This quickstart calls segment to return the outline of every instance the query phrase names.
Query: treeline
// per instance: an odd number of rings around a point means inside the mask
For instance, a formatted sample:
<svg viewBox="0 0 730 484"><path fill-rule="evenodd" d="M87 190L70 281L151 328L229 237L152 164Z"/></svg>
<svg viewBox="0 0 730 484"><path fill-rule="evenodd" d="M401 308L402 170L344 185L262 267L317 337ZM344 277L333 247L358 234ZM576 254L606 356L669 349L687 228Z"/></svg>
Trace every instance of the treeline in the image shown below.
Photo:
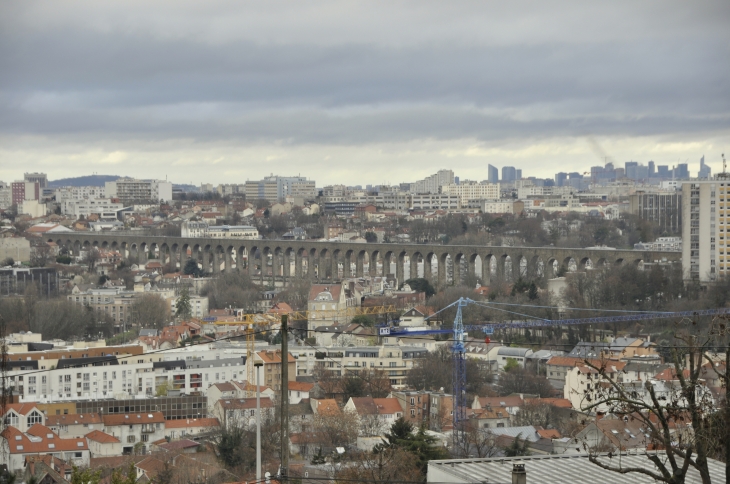
<svg viewBox="0 0 730 484"><path fill-rule="evenodd" d="M32 285L27 287L23 297L0 299L0 316L4 321L7 334L22 331L29 331L42 334L44 339L92 339L110 337L113 332L113 319L108 315L63 299L40 299L37 287Z"/></svg>

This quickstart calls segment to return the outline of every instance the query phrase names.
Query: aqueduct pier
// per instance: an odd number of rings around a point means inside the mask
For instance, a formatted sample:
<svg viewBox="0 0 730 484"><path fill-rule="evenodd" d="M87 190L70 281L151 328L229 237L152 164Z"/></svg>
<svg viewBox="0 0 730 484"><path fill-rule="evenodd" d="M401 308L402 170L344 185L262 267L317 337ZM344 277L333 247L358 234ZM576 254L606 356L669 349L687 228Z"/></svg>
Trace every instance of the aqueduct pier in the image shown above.
<svg viewBox="0 0 730 484"><path fill-rule="evenodd" d="M84 232L78 233L48 234L47 240L67 248L75 254L86 248L93 247L118 250L125 257L136 263L153 258L182 269L190 258L196 260L203 271L214 273L235 271L246 272L255 280L272 280L286 283L295 278L307 278L313 281L330 281L351 277L396 275L399 282L411 277L426 277L440 286L463 280L469 275L480 279L485 286L496 277L512 280L522 277L532 278L538 276L554 277L561 266L574 270L611 265L653 263L681 263L681 252L543 247L498 247L475 245L450 245L428 244L328 242L303 240L251 240L212 238L189 238L126 234Z"/></svg>

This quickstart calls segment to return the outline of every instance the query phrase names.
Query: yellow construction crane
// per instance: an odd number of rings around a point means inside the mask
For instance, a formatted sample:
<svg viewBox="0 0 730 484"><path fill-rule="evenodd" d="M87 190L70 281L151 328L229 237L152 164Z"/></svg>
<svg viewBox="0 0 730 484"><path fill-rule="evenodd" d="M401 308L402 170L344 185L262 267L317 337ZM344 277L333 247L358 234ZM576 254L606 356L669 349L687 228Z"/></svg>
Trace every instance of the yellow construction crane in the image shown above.
<svg viewBox="0 0 730 484"><path fill-rule="evenodd" d="M212 323L218 326L246 326L245 331L247 353L247 384L246 393L247 397L255 396L253 389L255 385L254 365L248 362L253 362L255 333L254 325L267 325L280 324L282 315L288 315L289 321L315 320L343 322L348 322L353 318L360 315L379 315L399 312L394 305L387 306L359 307L349 307L341 309L302 311L259 313L244 314L231 321L216 321Z"/></svg>

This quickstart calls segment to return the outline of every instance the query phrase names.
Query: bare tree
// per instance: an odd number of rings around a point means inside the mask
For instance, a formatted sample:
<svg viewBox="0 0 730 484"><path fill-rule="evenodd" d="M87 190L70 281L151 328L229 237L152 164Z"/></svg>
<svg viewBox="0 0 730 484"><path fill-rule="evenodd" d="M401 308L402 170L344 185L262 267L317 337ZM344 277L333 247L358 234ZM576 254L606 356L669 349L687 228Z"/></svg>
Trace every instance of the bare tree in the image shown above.
<svg viewBox="0 0 730 484"><path fill-rule="evenodd" d="M169 321L170 316L168 307L165 301L159 296L155 294L145 294L135 300L131 307L131 322L142 327L150 327L160 329Z"/></svg>
<svg viewBox="0 0 730 484"><path fill-rule="evenodd" d="M33 245L31 249L30 263L32 267L45 267L48 263L52 261L52 250L50 246L45 241L39 241Z"/></svg>
<svg viewBox="0 0 730 484"><path fill-rule="evenodd" d="M339 467L334 480L340 479L344 482L366 483L377 482L402 482L415 481L414 476L419 476L420 472L415 455L400 448L387 448L377 452L365 452L354 456L350 465Z"/></svg>
<svg viewBox="0 0 730 484"><path fill-rule="evenodd" d="M337 412L335 413L319 413L314 416L313 423L313 428L315 432L319 432L323 436L323 440L330 446L334 447L339 446L345 447L354 445L358 435L358 430L359 424L357 414L350 412Z"/></svg>
<svg viewBox="0 0 730 484"><path fill-rule="evenodd" d="M88 271L91 272L94 268L97 263L101 258L99 250L95 247L91 247L86 250L81 262L88 267Z"/></svg>
<svg viewBox="0 0 730 484"><path fill-rule="evenodd" d="M675 333L675 344L671 350L672 378L661 387L649 380L641 386L622 383L617 376L611 376L607 364L599 365L586 360L586 365L597 372L595 396L583 409L595 411L601 407L620 417L639 422L647 444L652 449L662 449L663 453L645 452L646 457L656 466L657 471L642 467L621 467L602 457L597 450L584 445L584 449L589 452L590 461L602 468L619 473L642 473L660 482L680 484L685 482L688 469L692 467L698 472L704 484L711 483L707 460L712 447L712 440L719 437L727 441L728 427L713 425L711 416L717 413L717 408L711 393L704 384L702 370L702 361L718 343L718 337L725 334L725 325L714 321L708 330L702 330L697 321L681 321ZM728 348L726 343L724 349L726 353Z"/></svg>

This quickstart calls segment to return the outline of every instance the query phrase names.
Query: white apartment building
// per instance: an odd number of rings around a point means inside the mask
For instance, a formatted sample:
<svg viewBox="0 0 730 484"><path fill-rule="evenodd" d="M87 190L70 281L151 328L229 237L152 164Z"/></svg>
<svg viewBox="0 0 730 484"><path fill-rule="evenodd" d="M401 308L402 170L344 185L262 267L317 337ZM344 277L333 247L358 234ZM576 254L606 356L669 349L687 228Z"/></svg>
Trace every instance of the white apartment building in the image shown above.
<svg viewBox="0 0 730 484"><path fill-rule="evenodd" d="M105 187L106 196L112 198L118 198L125 203L135 201L159 201L168 202L172 200L172 183L160 180L142 180L127 178L122 178L112 182L106 182Z"/></svg>
<svg viewBox="0 0 730 484"><path fill-rule="evenodd" d="M208 237L217 238L230 238L251 240L261 238L257 228L250 226L209 226L206 222L186 221L181 224L181 237L200 238Z"/></svg>
<svg viewBox="0 0 730 484"><path fill-rule="evenodd" d="M659 237L653 242L640 242L634 245L634 250L668 251L682 251L682 237Z"/></svg>
<svg viewBox="0 0 730 484"><path fill-rule="evenodd" d="M288 196L300 197L306 200L311 200L315 198L317 194L315 182L300 176L292 177L284 177L272 175L258 181L248 181L245 183L244 190L247 200L265 199L271 202L277 202Z"/></svg>
<svg viewBox="0 0 730 484"><path fill-rule="evenodd" d="M524 209L524 202L506 199L490 199L488 200L481 200L479 206L482 213L513 214L522 212Z"/></svg>
<svg viewBox="0 0 730 484"><path fill-rule="evenodd" d="M77 200L90 200L107 198L106 195L105 187L89 186L84 186L80 187L62 187L55 190L56 201L59 203L66 201Z"/></svg>
<svg viewBox="0 0 730 484"><path fill-rule="evenodd" d="M458 195L450 194L426 193L424 194L413 194L411 197L411 203L410 208L414 210L434 210L438 209L449 210L456 210L461 208L461 203L462 199Z"/></svg>
<svg viewBox="0 0 730 484"><path fill-rule="evenodd" d="M519 199L522 199L535 196L539 197L553 194L553 187L536 186L532 185L527 185L525 186L519 187L517 191Z"/></svg>
<svg viewBox="0 0 730 484"><path fill-rule="evenodd" d="M114 213L124 208L123 204L114 202L110 199L75 199L71 200L64 200L61 204L61 209L63 214L78 217L82 216L87 217L92 214Z"/></svg>
<svg viewBox="0 0 730 484"><path fill-rule="evenodd" d="M359 371L364 369L385 371L390 380L391 385L397 388L404 387L408 372L414 367L415 359L426 355L429 351L422 347L390 345L381 345L381 346L343 347L323 347L315 349L311 347L298 349L293 347L290 351L297 359L297 376L312 376L315 370L321 368L331 371L336 375L341 375L346 371Z"/></svg>
<svg viewBox="0 0 730 484"><path fill-rule="evenodd" d="M682 231L683 246L682 251L682 265L685 279L693 279L702 282L711 282L722 276L726 276L730 270L730 256L727 237L730 227L730 179L718 178L710 180L695 180L682 183L682 216L683 220Z"/></svg>
<svg viewBox="0 0 730 484"><path fill-rule="evenodd" d="M209 302L208 297L190 295L189 297L191 309L191 317L201 319L208 316L209 308ZM171 314L176 314L179 297L177 297L170 300L170 304Z"/></svg>
<svg viewBox="0 0 730 484"><path fill-rule="evenodd" d="M439 193L441 187L445 185L450 185L455 183L454 171L450 170L440 170L439 172L424 179L417 181L411 185L411 193L418 194L435 194Z"/></svg>
<svg viewBox="0 0 730 484"><path fill-rule="evenodd" d="M181 225L181 237L201 238L201 237L207 237L208 225L206 222L190 221L184 221Z"/></svg>
<svg viewBox="0 0 730 484"><path fill-rule="evenodd" d="M257 228L250 226L233 226L225 225L223 226L208 226L207 236L214 238L222 238L245 239L251 240L261 238Z"/></svg>
<svg viewBox="0 0 730 484"><path fill-rule="evenodd" d="M467 201L473 200L496 199L500 198L500 184L481 183L465 181L459 184L451 184L441 186L441 194L457 195L462 199L462 204L466 204Z"/></svg>

